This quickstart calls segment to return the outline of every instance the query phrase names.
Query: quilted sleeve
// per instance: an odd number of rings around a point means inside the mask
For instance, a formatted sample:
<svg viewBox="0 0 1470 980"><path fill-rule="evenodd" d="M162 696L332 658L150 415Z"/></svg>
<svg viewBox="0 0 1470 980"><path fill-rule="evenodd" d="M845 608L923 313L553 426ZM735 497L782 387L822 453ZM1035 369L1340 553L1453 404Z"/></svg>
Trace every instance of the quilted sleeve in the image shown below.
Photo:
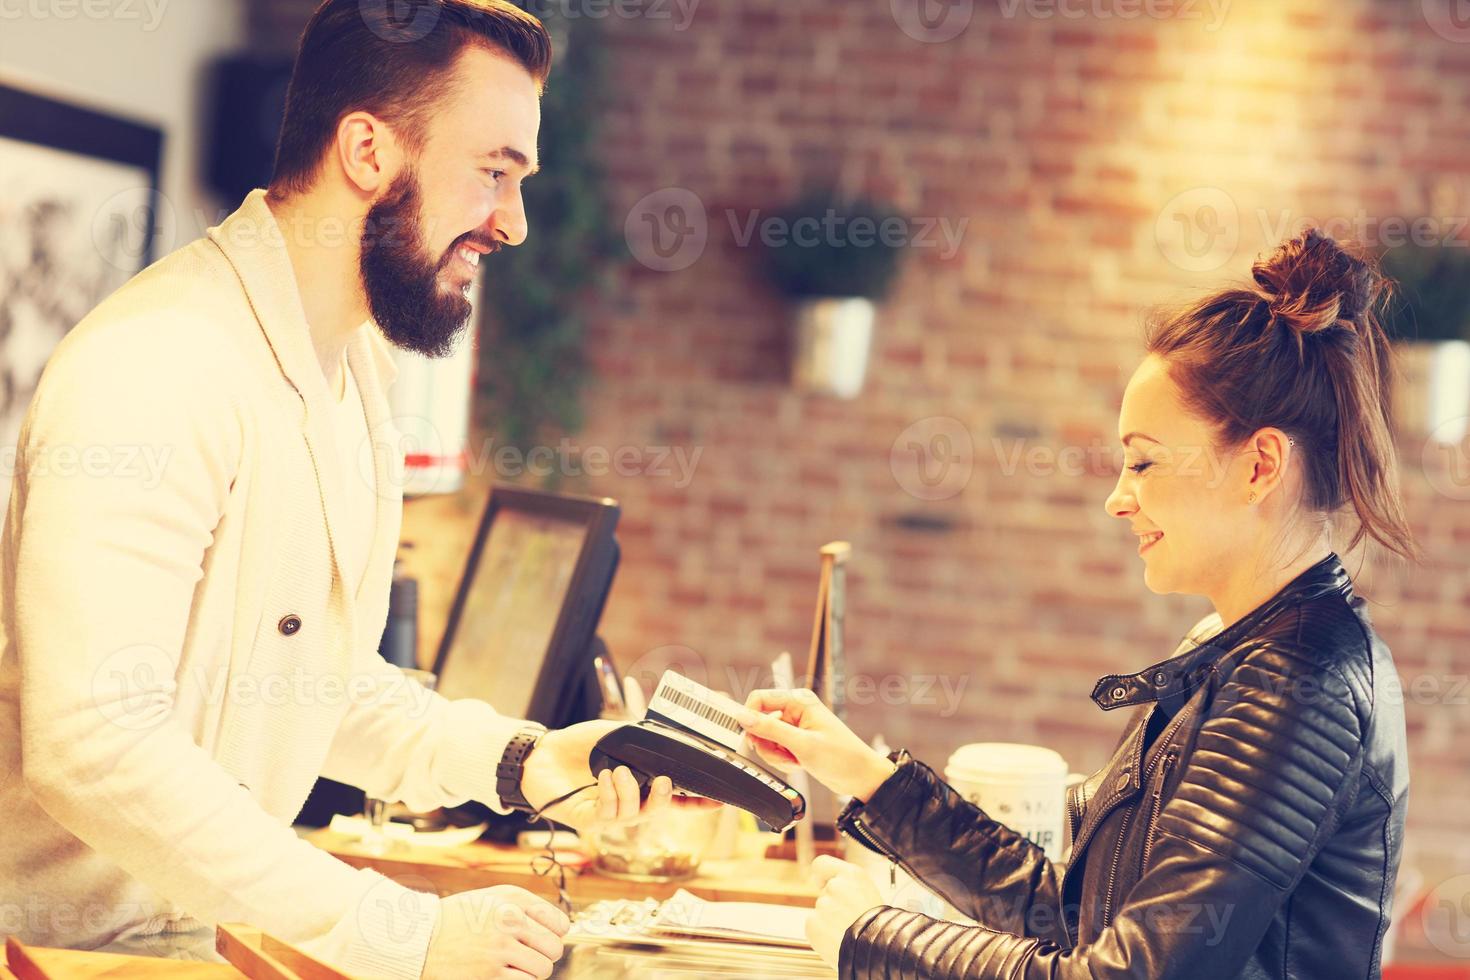
<svg viewBox="0 0 1470 980"><path fill-rule="evenodd" d="M1272 920L1355 796L1362 764L1368 707L1359 703L1338 668L1317 651L1292 643L1269 642L1248 649L1215 694L1177 791L1159 816L1149 872L1133 888L1096 941L1067 950L1047 940L946 923L885 907L868 912L847 931L839 967L844 978L1041 978L1087 980L1142 977L1200 979L1238 977Z"/></svg>
<svg viewBox="0 0 1470 980"><path fill-rule="evenodd" d="M1042 849L959 795L927 766L902 754L899 768L864 805L854 804L838 819L841 826L867 846L895 859L911 874L970 918L1007 931L1061 940L1060 869L1049 860Z"/></svg>

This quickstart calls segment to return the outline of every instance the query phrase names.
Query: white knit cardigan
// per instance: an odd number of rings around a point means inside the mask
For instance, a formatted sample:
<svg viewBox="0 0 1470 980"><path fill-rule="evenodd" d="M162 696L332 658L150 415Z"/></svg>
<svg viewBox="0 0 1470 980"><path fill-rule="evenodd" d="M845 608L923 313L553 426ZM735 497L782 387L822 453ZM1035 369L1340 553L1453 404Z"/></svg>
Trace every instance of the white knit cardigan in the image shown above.
<svg viewBox="0 0 1470 980"><path fill-rule="evenodd" d="M429 696L377 655L401 520L402 461L384 390L396 373L376 326L365 324L347 350L372 438L361 450L362 474L378 491L367 573L355 595L347 591L332 542L345 528L343 475L333 442L332 400L311 341L281 227L257 190L219 227L139 274L67 335L48 363L22 429L0 554L0 932L37 944L89 948L121 938L240 920L299 943L345 970L367 976L418 977L439 916L438 900L371 871L354 869L299 839L290 826L320 773L421 810L476 798L498 808L494 766L519 725L482 702Z"/></svg>

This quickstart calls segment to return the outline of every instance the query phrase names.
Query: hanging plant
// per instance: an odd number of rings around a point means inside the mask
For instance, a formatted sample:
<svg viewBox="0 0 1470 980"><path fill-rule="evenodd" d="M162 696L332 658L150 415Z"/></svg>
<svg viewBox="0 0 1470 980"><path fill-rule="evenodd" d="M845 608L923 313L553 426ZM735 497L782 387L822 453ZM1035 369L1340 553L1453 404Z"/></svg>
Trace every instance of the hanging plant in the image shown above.
<svg viewBox="0 0 1470 980"><path fill-rule="evenodd" d="M853 399L861 393L866 378L878 300L887 295L898 272L908 233L908 223L893 209L869 199L846 200L828 189L810 192L777 214L763 236L767 271L776 287L793 301L791 381L798 391Z"/></svg>
<svg viewBox="0 0 1470 980"><path fill-rule="evenodd" d="M1467 433L1466 409L1470 404L1470 299L1470 250L1463 241L1450 245L1426 246L1406 243L1384 253L1381 263L1384 273L1398 284L1383 317L1388 335L1398 342L1403 383L1396 387L1395 416L1408 432L1426 433L1433 442L1457 446Z"/></svg>
<svg viewBox="0 0 1470 980"><path fill-rule="evenodd" d="M764 239L768 272L777 288L792 298L855 297L876 300L886 295L896 277L908 235L908 222L889 206L864 198L845 200L829 189L812 190L778 213L769 227L776 233Z"/></svg>
<svg viewBox="0 0 1470 980"><path fill-rule="evenodd" d="M1381 263L1384 274L1397 283L1395 294L1388 305L1384 321L1390 335L1397 340L1431 342L1453 340L1470 340L1470 248L1463 242L1452 246L1404 244L1384 252Z"/></svg>

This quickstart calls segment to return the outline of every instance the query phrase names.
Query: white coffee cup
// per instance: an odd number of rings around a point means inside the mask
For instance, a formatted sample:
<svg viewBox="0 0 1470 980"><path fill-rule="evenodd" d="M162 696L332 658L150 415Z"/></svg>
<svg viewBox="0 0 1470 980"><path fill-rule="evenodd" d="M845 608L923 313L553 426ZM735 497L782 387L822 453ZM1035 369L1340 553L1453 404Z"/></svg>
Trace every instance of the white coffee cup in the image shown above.
<svg viewBox="0 0 1470 980"><path fill-rule="evenodd" d="M1065 827L1065 795L1068 785L1086 779L1084 774L1070 773L1063 757L1051 749L1034 745L992 742L961 746L950 758L944 774L946 782L967 800L983 809L991 817L1040 846L1051 861L1062 861Z"/></svg>

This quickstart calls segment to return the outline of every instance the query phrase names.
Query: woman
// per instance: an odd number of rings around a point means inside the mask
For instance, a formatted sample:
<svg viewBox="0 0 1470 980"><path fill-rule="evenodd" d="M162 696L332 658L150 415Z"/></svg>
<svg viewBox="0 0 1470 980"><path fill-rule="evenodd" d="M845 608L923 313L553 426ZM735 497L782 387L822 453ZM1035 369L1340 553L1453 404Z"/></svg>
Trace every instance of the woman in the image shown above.
<svg viewBox="0 0 1470 980"><path fill-rule="evenodd" d="M891 858L980 924L967 927L884 906L862 871L831 858L819 859L825 888L807 930L814 945L844 978L1376 977L1400 852L1408 785L1404 719L1393 662L1329 542L1332 516L1350 506L1359 524L1350 547L1367 537L1405 558L1418 558L1396 491L1388 409L1389 346L1373 312L1385 285L1372 268L1314 230L1283 245L1254 267L1251 287L1226 289L1152 326L1145 359L1126 387L1119 420L1125 466L1105 508L1138 535L1145 582L1153 592L1204 594L1216 609L1171 657L1136 672L1103 677L1091 695L1102 709L1137 708L1110 764L1067 795L1074 845L1065 871L1038 848L960 797L927 767L902 753L881 758L809 693L755 692L744 722L763 755L778 766L801 768L852 803L838 821L856 839Z"/></svg>

